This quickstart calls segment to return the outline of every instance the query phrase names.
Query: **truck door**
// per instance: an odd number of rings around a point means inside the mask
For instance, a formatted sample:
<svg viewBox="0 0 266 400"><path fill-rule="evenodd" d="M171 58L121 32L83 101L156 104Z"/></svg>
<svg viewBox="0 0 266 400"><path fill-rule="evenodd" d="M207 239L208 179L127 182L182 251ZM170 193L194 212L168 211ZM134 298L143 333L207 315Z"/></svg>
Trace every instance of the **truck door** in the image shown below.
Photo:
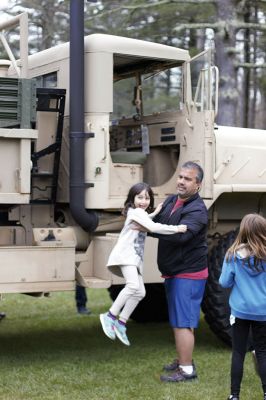
<svg viewBox="0 0 266 400"><path fill-rule="evenodd" d="M218 102L217 99L218 92L217 88L218 84L218 68L211 66L211 50L206 50L193 58L185 64L184 79L184 88L183 131L181 136L180 161L180 166L183 162L191 160L199 163L204 168L205 176L202 187L201 196L209 199L213 197L213 192L214 156L214 120L217 113Z"/></svg>

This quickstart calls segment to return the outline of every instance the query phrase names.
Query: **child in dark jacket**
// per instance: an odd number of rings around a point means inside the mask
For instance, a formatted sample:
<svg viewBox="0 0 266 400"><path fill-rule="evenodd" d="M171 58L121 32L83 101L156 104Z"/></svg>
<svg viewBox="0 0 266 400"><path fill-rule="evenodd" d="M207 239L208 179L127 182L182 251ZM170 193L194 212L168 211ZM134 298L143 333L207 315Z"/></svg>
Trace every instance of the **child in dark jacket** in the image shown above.
<svg viewBox="0 0 266 400"><path fill-rule="evenodd" d="M242 219L239 232L233 244L228 250L223 264L222 271L219 281L222 287L228 288L232 288L229 301L231 312L230 322L232 326L232 349L231 372L231 394L227 400L239 400L240 389L243 373L244 362L247 346L247 344L250 328L252 333L256 355L258 363L258 368L264 394L264 400L266 400L266 219L257 214L248 214Z"/></svg>

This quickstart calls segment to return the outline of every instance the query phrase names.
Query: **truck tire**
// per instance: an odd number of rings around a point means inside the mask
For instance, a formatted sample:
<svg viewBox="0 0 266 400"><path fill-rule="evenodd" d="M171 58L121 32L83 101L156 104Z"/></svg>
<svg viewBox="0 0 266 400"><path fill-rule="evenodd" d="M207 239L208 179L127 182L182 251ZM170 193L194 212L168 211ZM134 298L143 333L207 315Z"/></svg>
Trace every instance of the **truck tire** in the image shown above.
<svg viewBox="0 0 266 400"><path fill-rule="evenodd" d="M166 298L165 291L163 283L157 283L153 284L145 284L146 291L146 295L144 299L140 302L132 314L131 319L137 322L145 323L146 322L162 322L168 320L168 311ZM125 286L123 285L112 285L108 290L110 294L111 299L114 301L122 288Z"/></svg>
<svg viewBox="0 0 266 400"><path fill-rule="evenodd" d="M229 322L230 312L229 301L230 289L224 289L219 284L219 279L225 254L227 250L233 242L238 231L231 231L224 235L221 235L216 246L213 247L209 254L208 262L209 266L209 275L206 286L203 302L201 307L206 321L213 333L227 344L231 346L231 327Z"/></svg>

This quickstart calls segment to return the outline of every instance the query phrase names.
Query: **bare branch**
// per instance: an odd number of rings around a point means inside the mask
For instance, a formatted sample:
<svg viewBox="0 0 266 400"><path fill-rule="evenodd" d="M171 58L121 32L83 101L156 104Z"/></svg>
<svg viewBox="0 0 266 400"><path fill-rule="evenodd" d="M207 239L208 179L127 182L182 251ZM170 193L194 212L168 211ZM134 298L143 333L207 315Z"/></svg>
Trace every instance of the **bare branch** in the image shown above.
<svg viewBox="0 0 266 400"><path fill-rule="evenodd" d="M262 68L266 68L266 64L265 63L263 64L246 63L236 63L236 68L240 68L253 69Z"/></svg>
<svg viewBox="0 0 266 400"><path fill-rule="evenodd" d="M215 30L221 29L225 27L226 25L222 22L217 22L215 23L189 23L179 24L177 27L173 28L173 31L176 32L183 31L181 30L188 29L204 29L211 28Z"/></svg>
<svg viewBox="0 0 266 400"><path fill-rule="evenodd" d="M177 32L181 31L185 29L204 29L211 28L215 30L215 31L224 29L224 30L228 31L229 26L230 27L237 29L235 30L244 29L255 29L259 31L266 31L266 24L252 23L247 23L239 21L233 20L231 21L221 21L214 23L187 23L181 24L174 28L173 31Z"/></svg>
<svg viewBox="0 0 266 400"><path fill-rule="evenodd" d="M161 1L157 1L154 3L145 4L145 3L137 5L127 6L122 6L118 8L123 9L137 9L142 8L140 9L164 5L169 4L192 4L199 5L197 4L215 3L215 0L159 0Z"/></svg>
<svg viewBox="0 0 266 400"><path fill-rule="evenodd" d="M233 21L231 22L232 26L233 26L238 29L253 29L262 31L266 31L266 24L254 23L247 23L239 21Z"/></svg>

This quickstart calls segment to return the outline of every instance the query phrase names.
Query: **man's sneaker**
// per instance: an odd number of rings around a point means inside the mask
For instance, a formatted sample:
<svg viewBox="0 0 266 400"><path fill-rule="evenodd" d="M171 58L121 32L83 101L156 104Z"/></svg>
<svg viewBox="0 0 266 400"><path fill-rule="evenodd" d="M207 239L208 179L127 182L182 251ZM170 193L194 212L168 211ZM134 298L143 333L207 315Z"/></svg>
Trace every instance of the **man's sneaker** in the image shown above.
<svg viewBox="0 0 266 400"><path fill-rule="evenodd" d="M116 335L122 343L128 346L130 345L130 343L127 337L126 332L126 326L121 324L120 324L118 320L116 320L114 324L114 331Z"/></svg>
<svg viewBox="0 0 266 400"><path fill-rule="evenodd" d="M229 400L239 400L239 396L237 395L231 395L226 399Z"/></svg>
<svg viewBox="0 0 266 400"><path fill-rule="evenodd" d="M163 370L168 372L169 371L174 371L179 368L179 361L178 359L174 359L172 362L163 366Z"/></svg>
<svg viewBox="0 0 266 400"><path fill-rule="evenodd" d="M179 361L178 359L174 359L172 362L163 366L163 370L168 372L170 371L174 371L178 369L180 364L179 365ZM194 368L195 366L194 361L192 359L192 364Z"/></svg>
<svg viewBox="0 0 266 400"><path fill-rule="evenodd" d="M194 380L195 379L197 378L197 375L195 367L193 365L193 372L190 374L185 373L182 369L182 368L179 367L175 373L168 375L162 375L160 376L160 380L163 382L176 382L176 383Z"/></svg>
<svg viewBox="0 0 266 400"><path fill-rule="evenodd" d="M100 314L100 319L103 330L106 335L107 336L111 339L114 340L116 336L115 333L114 328L115 320L108 316L108 313L104 313L106 314Z"/></svg>

